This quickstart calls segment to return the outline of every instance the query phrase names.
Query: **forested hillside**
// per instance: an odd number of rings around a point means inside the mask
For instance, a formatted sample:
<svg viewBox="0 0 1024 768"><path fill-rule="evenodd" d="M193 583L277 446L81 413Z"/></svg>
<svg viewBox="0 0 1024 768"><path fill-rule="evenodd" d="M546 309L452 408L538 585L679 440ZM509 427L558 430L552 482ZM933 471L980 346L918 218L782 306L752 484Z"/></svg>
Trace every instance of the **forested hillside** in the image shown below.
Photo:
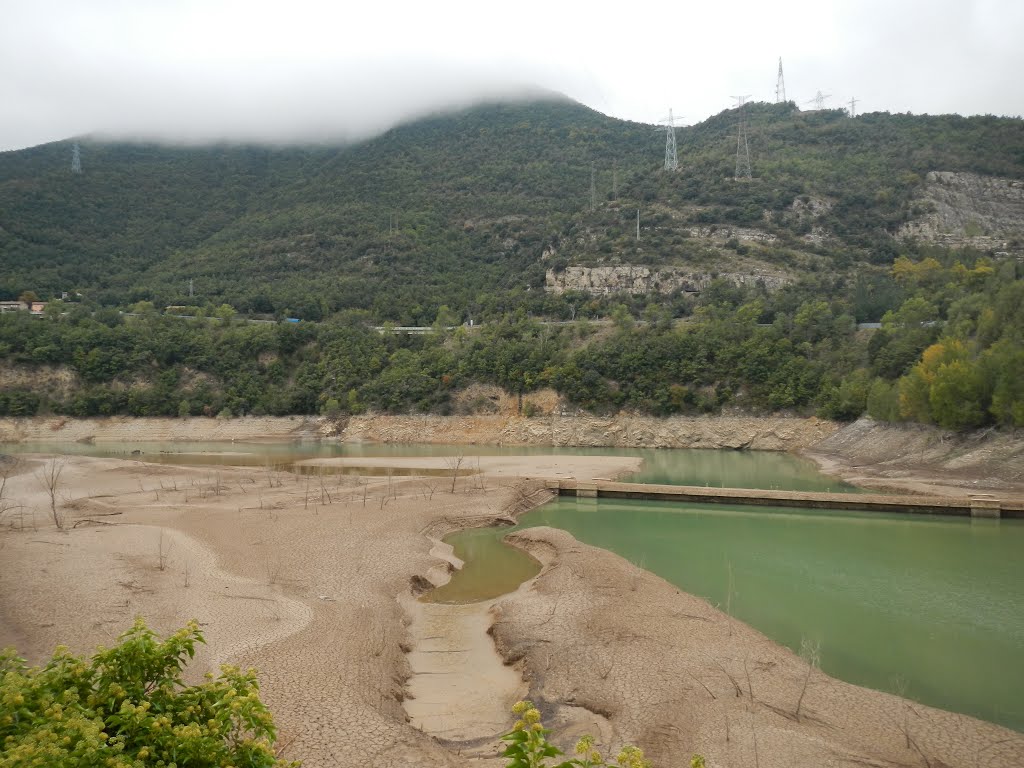
<svg viewBox="0 0 1024 768"><path fill-rule="evenodd" d="M540 285L543 273L537 261L544 236L581 207L587 197L591 162L609 163L613 157L634 168L657 159L657 137L648 127L612 120L574 103L544 103L486 107L419 121L354 147L273 148L228 146L197 148L82 142L83 174L69 174L69 142L0 155L0 293L12 297L29 288L44 297L75 290L103 305L124 305L148 299L161 306L186 303L189 279L200 302L229 303L242 312L285 313L313 321L346 308L372 309L378 319L409 323L432 322L441 303L468 311L479 294Z"/></svg>
<svg viewBox="0 0 1024 768"><path fill-rule="evenodd" d="M648 126L617 121L570 102L555 99L524 104L488 105L403 125L371 141L345 147L174 147L81 140L83 174L70 174L70 141L0 155L0 298L71 296L39 318L16 312L0 317L0 413L137 414L155 415L453 410L457 391L474 382L494 383L518 394L552 386L569 406L605 412L625 408L656 414L787 410L851 419L867 410L879 418L930 421L950 428L1024 424L1024 275L1014 234L998 248L954 247L898 238L899 227L930 209L922 191L930 171L1024 179L1024 122L1010 118L872 114L849 119L842 111L799 112L792 104L746 106L753 179L735 180L736 109L679 132L680 172L661 171L665 135ZM705 273L702 291L609 295L545 292L545 272L557 275L572 265L670 265ZM752 266L781 276L775 289L714 278ZM437 325L437 333L411 337L375 331L382 324ZM186 305L194 321L161 316L167 305ZM300 317L302 323L248 324L252 318ZM881 330L858 330L857 323L880 321Z"/></svg>

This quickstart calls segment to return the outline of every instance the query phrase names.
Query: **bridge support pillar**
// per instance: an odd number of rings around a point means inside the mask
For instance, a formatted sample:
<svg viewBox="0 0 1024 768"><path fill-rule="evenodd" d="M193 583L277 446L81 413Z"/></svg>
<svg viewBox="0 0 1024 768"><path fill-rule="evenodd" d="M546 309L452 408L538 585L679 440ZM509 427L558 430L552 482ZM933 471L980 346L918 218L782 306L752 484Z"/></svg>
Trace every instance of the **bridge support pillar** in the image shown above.
<svg viewBox="0 0 1024 768"><path fill-rule="evenodd" d="M971 517L976 518L999 519L1001 516L1001 501L987 496L972 496L970 501Z"/></svg>

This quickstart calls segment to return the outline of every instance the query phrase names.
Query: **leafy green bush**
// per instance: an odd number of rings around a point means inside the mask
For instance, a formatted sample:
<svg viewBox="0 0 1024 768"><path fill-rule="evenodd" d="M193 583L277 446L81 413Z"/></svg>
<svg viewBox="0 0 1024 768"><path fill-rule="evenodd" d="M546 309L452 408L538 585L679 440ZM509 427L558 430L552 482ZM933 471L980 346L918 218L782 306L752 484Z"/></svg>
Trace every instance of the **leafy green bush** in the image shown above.
<svg viewBox="0 0 1024 768"><path fill-rule="evenodd" d="M512 731L501 737L508 745L501 755L510 759L505 768L546 768L548 764L545 759L563 756L563 752L547 740L550 730L543 727L540 711L529 700L517 702L512 711L520 717ZM650 768L651 762L645 758L642 750L632 745L623 746L614 762L608 762L594 746L592 737L585 735L575 745L575 757L560 762L551 768ZM691 762L692 768L704 768L704 757L695 754Z"/></svg>
<svg viewBox="0 0 1024 768"><path fill-rule="evenodd" d="M270 712L260 701L255 673L224 665L219 676L196 686L186 686L181 679L184 663L195 655L195 644L205 642L195 621L161 641L139 618L112 649L101 649L89 660L75 656L60 646L45 667L29 668L9 650L0 654L0 768L25 768L39 766L133 768L211 768L223 766L251 766L255 768L282 768L299 765L277 759L272 748L276 735Z"/></svg>

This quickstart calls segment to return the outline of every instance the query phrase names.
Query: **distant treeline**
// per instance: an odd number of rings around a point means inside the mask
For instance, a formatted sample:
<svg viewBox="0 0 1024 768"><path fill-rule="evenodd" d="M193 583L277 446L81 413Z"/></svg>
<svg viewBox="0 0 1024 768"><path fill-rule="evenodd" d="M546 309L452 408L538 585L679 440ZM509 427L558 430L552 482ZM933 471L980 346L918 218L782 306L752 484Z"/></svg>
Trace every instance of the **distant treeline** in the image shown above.
<svg viewBox="0 0 1024 768"><path fill-rule="evenodd" d="M17 376L0 377L0 414L17 416L53 413L81 416L128 414L135 416L341 414L365 411L450 413L459 407L454 395L474 382L493 384L526 397L526 414L532 412L528 393L551 386L572 406L600 413L625 409L654 415L713 413L727 407L753 412L787 411L850 420L866 412L879 419L929 422L957 430L986 424L1024 427L1024 268L1016 262L936 252L934 257L898 258L891 269L852 279L806 280L772 294L717 281L695 306L691 300L610 305L593 300L579 305L575 324L555 325L531 320L523 309L491 316L483 325L445 330L455 317L443 308L433 333L411 336L375 331L370 313L349 312L322 323L247 324L223 308L213 316L186 320L159 315L144 305L140 315L126 318L113 309L53 304L43 319L16 312L0 316L0 362ZM884 313L880 331L857 330L857 316L867 307ZM74 370L74 382L55 382L53 369ZM605 309L611 323L596 323L586 317Z"/></svg>

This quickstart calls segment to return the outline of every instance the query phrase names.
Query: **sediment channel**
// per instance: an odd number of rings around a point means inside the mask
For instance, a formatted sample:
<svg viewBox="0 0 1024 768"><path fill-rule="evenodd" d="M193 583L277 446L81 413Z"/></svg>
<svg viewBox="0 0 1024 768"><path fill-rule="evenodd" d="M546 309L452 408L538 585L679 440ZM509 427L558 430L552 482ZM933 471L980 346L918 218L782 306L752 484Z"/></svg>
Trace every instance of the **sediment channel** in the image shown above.
<svg viewBox="0 0 1024 768"><path fill-rule="evenodd" d="M404 705L414 727L446 743L460 745L460 751L480 757L494 757L499 736L511 728L511 704L526 696L527 686L518 670L505 664L490 635L496 603L505 596L471 602L430 602L407 592L398 598L410 621L408 629L411 650L406 654L412 676L407 683ZM451 546L435 539L430 553L443 563L431 569L427 579L434 583L444 582L449 578L448 567L461 568L464 563L454 556Z"/></svg>

